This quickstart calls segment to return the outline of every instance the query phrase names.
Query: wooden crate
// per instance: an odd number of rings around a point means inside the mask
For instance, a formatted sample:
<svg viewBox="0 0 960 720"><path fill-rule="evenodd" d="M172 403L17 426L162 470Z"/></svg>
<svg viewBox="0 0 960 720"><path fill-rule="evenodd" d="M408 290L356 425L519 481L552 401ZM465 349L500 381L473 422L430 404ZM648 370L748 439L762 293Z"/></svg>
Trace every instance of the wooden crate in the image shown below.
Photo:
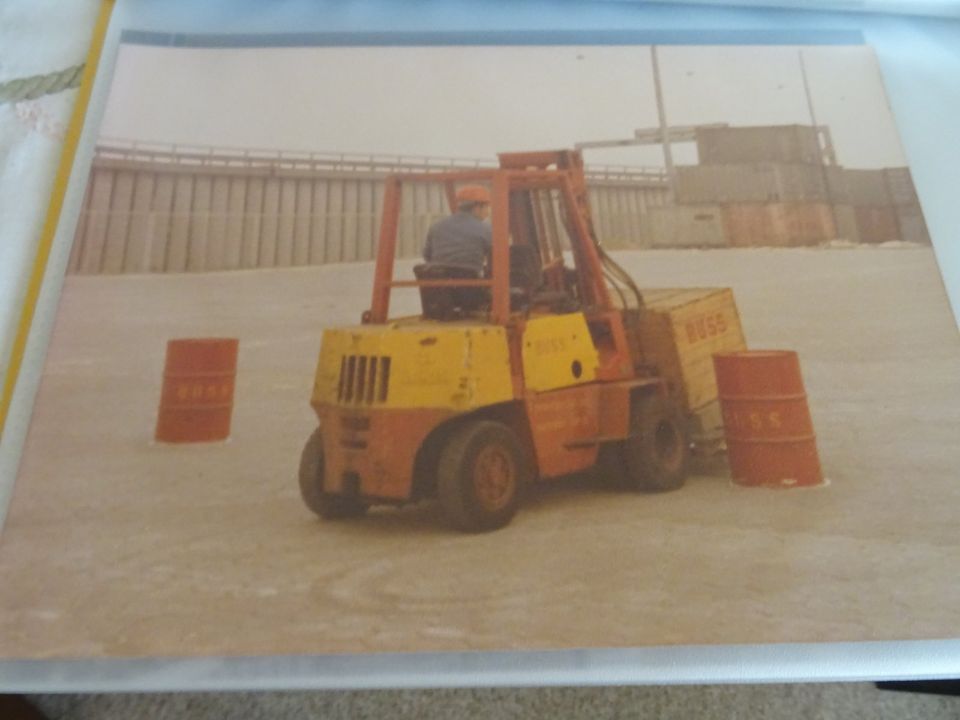
<svg viewBox="0 0 960 720"><path fill-rule="evenodd" d="M639 320L639 343L644 363L654 368L663 376L675 397L679 398L689 413L697 412L717 399L717 387L712 358L713 353L746 350L746 343L732 290L728 288L697 288L693 289L659 289L643 290L646 307Z"/></svg>

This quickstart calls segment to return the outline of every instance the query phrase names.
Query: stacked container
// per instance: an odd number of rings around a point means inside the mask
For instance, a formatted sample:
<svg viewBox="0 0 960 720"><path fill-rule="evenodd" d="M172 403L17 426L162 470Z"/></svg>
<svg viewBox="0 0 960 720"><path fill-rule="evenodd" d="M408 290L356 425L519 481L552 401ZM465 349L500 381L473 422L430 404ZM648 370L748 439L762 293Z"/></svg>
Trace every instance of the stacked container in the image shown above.
<svg viewBox="0 0 960 720"><path fill-rule="evenodd" d="M774 246L779 247L815 245L837 237L828 189L830 168L823 165L818 134L812 126L790 125L757 127L706 127L697 129L696 138L700 165L676 168L676 200L679 205L719 205L727 245L736 247L753 246Z"/></svg>
<svg viewBox="0 0 960 720"><path fill-rule="evenodd" d="M884 169L855 169L847 168L842 171L843 186L835 195L838 211L846 214L848 206L854 222L855 234L845 238L861 243L881 243L899 239L896 215L892 207Z"/></svg>
<svg viewBox="0 0 960 720"><path fill-rule="evenodd" d="M784 247L817 245L836 239L875 244L898 240L929 244L927 230L908 168L852 169L825 163L817 131L811 126L791 125L750 127L702 127L695 130L700 165L676 167L674 208L664 208L648 230L653 246L761 246ZM690 232L690 217L718 217L723 239L704 232L711 223L696 224L697 232Z"/></svg>

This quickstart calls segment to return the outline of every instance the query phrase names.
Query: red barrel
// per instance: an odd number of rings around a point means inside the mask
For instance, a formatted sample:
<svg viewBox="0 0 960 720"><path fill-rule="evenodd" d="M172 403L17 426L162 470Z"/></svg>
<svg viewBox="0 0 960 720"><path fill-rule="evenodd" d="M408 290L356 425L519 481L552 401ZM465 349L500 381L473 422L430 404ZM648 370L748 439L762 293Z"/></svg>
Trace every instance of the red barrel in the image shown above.
<svg viewBox="0 0 960 720"><path fill-rule="evenodd" d="M735 483L748 486L789 487L821 485L823 481L812 422L801 375L798 357L795 352L774 350L722 353L713 355L731 469Z"/></svg>
<svg viewBox="0 0 960 720"><path fill-rule="evenodd" d="M193 338L169 340L167 345L163 387L159 407L155 436L156 441L172 443L212 442L226 439L230 433L239 340L230 338Z"/></svg>

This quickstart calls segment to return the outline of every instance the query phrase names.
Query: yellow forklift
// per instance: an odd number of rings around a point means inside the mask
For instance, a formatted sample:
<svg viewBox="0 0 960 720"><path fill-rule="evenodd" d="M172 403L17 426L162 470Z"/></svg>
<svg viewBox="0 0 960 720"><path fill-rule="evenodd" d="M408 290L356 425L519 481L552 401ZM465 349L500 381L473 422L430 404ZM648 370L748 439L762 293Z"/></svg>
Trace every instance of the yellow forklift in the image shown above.
<svg viewBox="0 0 960 720"><path fill-rule="evenodd" d="M729 289L656 289L643 292L598 243L592 224L582 158L578 150L500 154L498 169L397 174L386 178L372 301L358 326L325 329L311 402L320 423L302 451L299 479L303 501L325 520L358 516L376 504L400 505L435 496L452 526L472 533L506 526L516 512L524 486L602 465L602 474L627 488L648 492L672 491L685 483L694 438L719 427L711 353L746 348L736 308ZM402 194L417 183L442 183L453 211L457 189L467 184L487 187L491 198L492 251L486 273L466 272L462 267L425 263L414 268L414 277L394 277ZM413 317L390 317L391 293L400 288L418 288L423 312Z"/></svg>

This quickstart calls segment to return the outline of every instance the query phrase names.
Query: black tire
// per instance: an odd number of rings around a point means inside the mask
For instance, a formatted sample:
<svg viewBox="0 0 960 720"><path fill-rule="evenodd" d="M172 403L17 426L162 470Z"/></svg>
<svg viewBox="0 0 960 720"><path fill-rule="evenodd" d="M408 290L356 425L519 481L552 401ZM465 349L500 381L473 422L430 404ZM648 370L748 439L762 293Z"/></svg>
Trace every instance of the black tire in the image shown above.
<svg viewBox="0 0 960 720"><path fill-rule="evenodd" d="M441 507L452 526L464 532L482 532L497 529L507 525L516 513L522 489L531 474L531 465L521 444L513 431L502 423L487 421L474 421L453 430L440 454L437 470L437 491Z"/></svg>
<svg viewBox="0 0 960 720"><path fill-rule="evenodd" d="M632 406L630 436L620 443L602 448L598 466L603 474L619 487L649 493L667 492L678 489L684 485L689 471L689 437L682 413L674 404L658 395L639 397Z"/></svg>
<svg viewBox="0 0 960 720"><path fill-rule="evenodd" d="M622 490L629 489L631 485L625 465L624 456L623 442L603 444L599 449L597 462L595 470L605 488L612 490Z"/></svg>
<svg viewBox="0 0 960 720"><path fill-rule="evenodd" d="M307 507L318 516L325 519L338 519L361 516L367 511L368 505L359 499L325 492L324 487L324 455L321 429L318 427L307 441L302 452L299 469L299 485L302 498Z"/></svg>

